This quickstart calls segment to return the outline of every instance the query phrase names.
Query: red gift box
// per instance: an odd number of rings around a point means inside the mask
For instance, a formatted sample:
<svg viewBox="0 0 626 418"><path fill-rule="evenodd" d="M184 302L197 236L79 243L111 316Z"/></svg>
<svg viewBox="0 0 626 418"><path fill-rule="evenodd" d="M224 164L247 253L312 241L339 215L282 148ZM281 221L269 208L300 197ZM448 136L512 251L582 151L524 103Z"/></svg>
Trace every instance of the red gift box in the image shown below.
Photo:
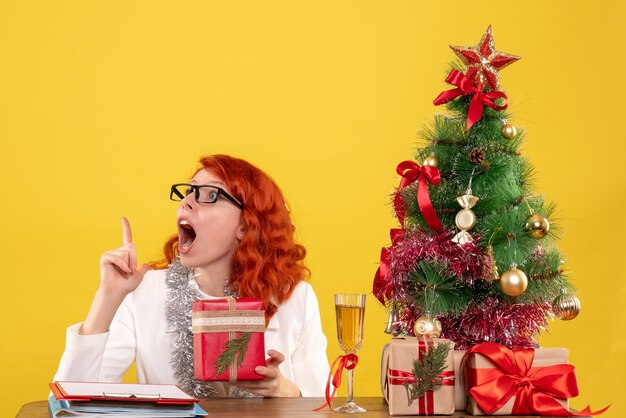
<svg viewBox="0 0 626 418"><path fill-rule="evenodd" d="M455 350L454 355L454 365L455 375L459 377L455 383L455 409L458 411L465 411L467 409L473 411L473 415L481 415L475 402L469 402L473 405L467 406L468 399L465 387L464 375L467 368L488 368L490 369L494 367L488 360L479 356L467 359L462 366L462 363L465 358L466 350ZM533 368L548 366L556 364L568 364L568 350L564 348L540 348L534 350L534 357L532 363ZM569 406L567 402L562 402L565 407ZM500 413L505 414L506 409Z"/></svg>
<svg viewBox="0 0 626 418"><path fill-rule="evenodd" d="M577 413L573 413L568 410L568 399L578 395L577 379L572 365L567 364L567 349L521 349L511 350L504 346L494 343L482 343L467 350L464 361L467 361L465 372L468 394L467 412L474 415L527 415L558 416L591 416L603 413L607 408L594 412L588 407Z"/></svg>
<svg viewBox="0 0 626 418"><path fill-rule="evenodd" d="M254 298L245 298L235 299L231 297L220 299L195 301L192 306L192 326L194 349L194 361L195 379L209 381L227 381L260 380L265 378L254 371L255 367L265 365L265 351L264 342L265 316L262 300Z"/></svg>

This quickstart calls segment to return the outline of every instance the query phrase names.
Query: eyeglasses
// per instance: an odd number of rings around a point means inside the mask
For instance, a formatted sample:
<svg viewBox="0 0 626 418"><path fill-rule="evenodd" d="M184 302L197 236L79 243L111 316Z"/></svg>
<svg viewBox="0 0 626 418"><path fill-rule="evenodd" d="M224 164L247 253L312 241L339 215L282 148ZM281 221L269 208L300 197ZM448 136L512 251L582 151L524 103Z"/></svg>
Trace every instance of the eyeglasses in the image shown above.
<svg viewBox="0 0 626 418"><path fill-rule="evenodd" d="M243 204L238 200L221 188L216 186L206 185L180 184L175 184L171 186L170 199L174 201L182 201L187 196L193 192L197 203L202 204L211 204L216 202L221 195L236 205L239 209L243 209Z"/></svg>

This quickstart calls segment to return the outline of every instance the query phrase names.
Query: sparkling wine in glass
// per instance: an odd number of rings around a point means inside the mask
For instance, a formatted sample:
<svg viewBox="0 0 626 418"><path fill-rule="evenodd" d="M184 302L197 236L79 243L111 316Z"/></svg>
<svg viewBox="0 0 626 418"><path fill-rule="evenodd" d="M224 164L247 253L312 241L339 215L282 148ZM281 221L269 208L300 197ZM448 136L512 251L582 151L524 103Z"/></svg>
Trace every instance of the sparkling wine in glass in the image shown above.
<svg viewBox="0 0 626 418"><path fill-rule="evenodd" d="M356 354L361 347L363 336L363 328L366 294L335 294L335 300L337 331L339 345L343 352L347 354ZM347 399L345 404L333 410L337 412L346 413L361 413L367 411L355 403L353 399L353 369L346 369L347 383Z"/></svg>

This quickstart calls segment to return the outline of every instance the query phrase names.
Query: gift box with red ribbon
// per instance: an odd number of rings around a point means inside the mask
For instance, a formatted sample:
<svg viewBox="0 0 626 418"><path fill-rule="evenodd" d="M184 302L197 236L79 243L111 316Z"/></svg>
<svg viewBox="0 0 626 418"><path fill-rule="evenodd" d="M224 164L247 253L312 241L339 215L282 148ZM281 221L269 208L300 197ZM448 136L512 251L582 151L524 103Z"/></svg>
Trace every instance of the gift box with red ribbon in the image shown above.
<svg viewBox="0 0 626 418"><path fill-rule="evenodd" d="M210 381L259 380L264 378L254 371L255 367L265 365L264 331L265 327L265 316L262 300L253 298L245 298L235 299L230 297L220 299L195 301L192 306L192 325L194 352L194 363L195 379Z"/></svg>
<svg viewBox="0 0 626 418"><path fill-rule="evenodd" d="M467 398L467 412L474 415L531 415L554 416L585 416L601 414L607 408L593 413L588 407L577 413L569 412L569 399L578 395L578 385L573 365L567 364L568 351L563 348L527 349L511 350L502 345L494 343L481 343L467 350L460 367L464 366Z"/></svg>
<svg viewBox="0 0 626 418"><path fill-rule="evenodd" d="M381 384L384 397L388 404L390 415L448 415L454 413L454 386L455 378L453 364L453 353L454 343L444 339L425 339L413 337L401 337L392 339L390 343L384 347L381 368ZM439 382L434 389L426 391L424 395L416 398L414 396L420 386L427 382L420 382L413 372L416 361L421 361L436 347L442 344L447 344L447 352L444 356L444 369L433 380Z"/></svg>

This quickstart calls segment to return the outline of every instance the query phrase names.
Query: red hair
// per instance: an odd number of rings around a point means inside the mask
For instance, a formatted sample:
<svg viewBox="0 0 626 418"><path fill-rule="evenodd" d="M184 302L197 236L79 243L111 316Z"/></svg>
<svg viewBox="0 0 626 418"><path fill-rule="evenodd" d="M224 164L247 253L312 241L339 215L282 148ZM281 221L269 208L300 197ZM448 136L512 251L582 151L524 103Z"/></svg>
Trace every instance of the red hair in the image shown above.
<svg viewBox="0 0 626 418"><path fill-rule="evenodd" d="M214 174L222 180L231 194L243 203L242 217L245 233L233 255L230 282L231 289L236 289L240 297L255 297L263 300L267 323L277 310L277 306L289 298L296 285L310 274L309 270L303 263L306 253L305 247L294 242L294 225L280 189L270 176L246 161L225 155L212 155L200 158L201 167L195 172L205 169ZM176 257L178 248L178 234L167 239L163 249L165 259L151 264L155 268L164 268Z"/></svg>

